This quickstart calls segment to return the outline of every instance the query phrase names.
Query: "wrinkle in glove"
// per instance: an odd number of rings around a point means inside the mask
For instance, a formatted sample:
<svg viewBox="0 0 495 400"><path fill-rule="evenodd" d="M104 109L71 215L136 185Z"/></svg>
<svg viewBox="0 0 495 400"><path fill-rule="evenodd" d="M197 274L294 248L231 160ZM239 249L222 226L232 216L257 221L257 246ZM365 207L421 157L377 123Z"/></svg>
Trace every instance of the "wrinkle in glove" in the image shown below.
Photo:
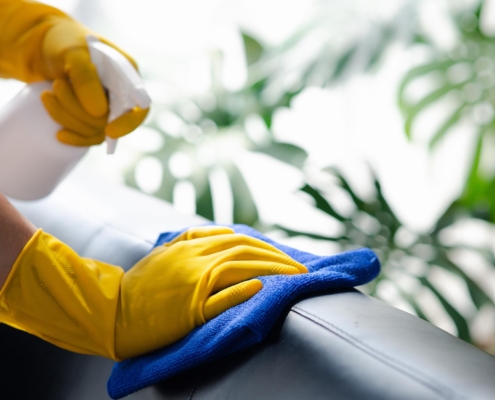
<svg viewBox="0 0 495 400"><path fill-rule="evenodd" d="M287 306L301 296L326 290L338 290L347 289L367 283L374 279L380 272L380 264L376 255L369 249L364 248L330 256L318 256L279 244L246 225L231 225L235 232L245 234L262 240L276 247L307 267L310 273L298 275L280 275L260 277L264 288L248 301L230 309L193 331L185 338L174 344L146 355L116 363L107 384L108 392L111 398L118 399L202 364L216 360L254 345L265 339L278 318ZM159 246L172 240L183 231L164 233L160 235L155 246Z"/></svg>

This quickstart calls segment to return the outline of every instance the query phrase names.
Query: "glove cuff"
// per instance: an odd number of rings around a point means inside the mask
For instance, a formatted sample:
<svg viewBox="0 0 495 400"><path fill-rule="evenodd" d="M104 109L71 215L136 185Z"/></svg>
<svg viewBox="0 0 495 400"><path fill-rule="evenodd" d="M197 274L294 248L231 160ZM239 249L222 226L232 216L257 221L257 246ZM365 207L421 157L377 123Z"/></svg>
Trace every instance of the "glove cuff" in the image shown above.
<svg viewBox="0 0 495 400"><path fill-rule="evenodd" d="M93 260L81 258L69 247L54 237L39 229L26 245L18 257L0 293L0 321L28 332L65 349L85 354L99 355L115 359L115 319L123 272L121 268Z"/></svg>

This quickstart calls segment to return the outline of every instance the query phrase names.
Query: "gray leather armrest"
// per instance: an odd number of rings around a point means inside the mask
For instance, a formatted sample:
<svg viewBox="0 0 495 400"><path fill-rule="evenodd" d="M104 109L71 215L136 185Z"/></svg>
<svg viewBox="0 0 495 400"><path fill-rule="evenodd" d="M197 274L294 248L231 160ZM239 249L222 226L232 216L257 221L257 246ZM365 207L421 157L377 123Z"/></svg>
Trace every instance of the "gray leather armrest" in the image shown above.
<svg viewBox="0 0 495 400"><path fill-rule="evenodd" d="M356 291L327 294L304 300L295 305L266 342L254 348L197 369L132 395L130 399L319 399L495 399L495 358L490 356L425 322ZM65 184L54 196L37 203L14 203L18 208L36 224L68 243L82 255L129 267L149 251L159 232L178 229L205 222L200 218L179 216L169 205L126 188L101 188L75 187ZM22 332L0 325L0 337L4 345L0 362L3 395L10 399L107 399L105 384L113 363L108 360L69 353ZM101 193L100 200L96 203L88 193Z"/></svg>
<svg viewBox="0 0 495 400"><path fill-rule="evenodd" d="M188 393L194 393L195 400L232 399L240 400L257 399L409 399L495 399L494 358L426 322L356 291L324 295L304 300L293 307L284 322L279 334L262 345L186 374L175 381L171 380L158 385L157 390L168 400L188 399Z"/></svg>

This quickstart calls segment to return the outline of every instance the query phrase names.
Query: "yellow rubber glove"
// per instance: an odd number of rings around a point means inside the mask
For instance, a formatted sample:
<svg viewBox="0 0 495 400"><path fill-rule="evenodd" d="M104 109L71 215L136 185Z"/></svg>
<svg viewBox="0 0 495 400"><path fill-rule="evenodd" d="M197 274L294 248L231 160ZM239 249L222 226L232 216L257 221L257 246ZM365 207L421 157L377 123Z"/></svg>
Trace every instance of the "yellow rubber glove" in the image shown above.
<svg viewBox="0 0 495 400"><path fill-rule="evenodd" d="M308 272L306 268L276 248L258 239L236 233L228 227L200 227L189 230L171 243L154 249L150 255L139 262L123 276L121 301L117 316L116 347L118 356L124 359L168 345L184 337L192 330L226 310L249 299L263 287L260 280L248 280L258 276L280 274L296 274Z"/></svg>
<svg viewBox="0 0 495 400"><path fill-rule="evenodd" d="M124 272L121 268L92 260L81 258L74 251L54 237L39 229L26 245L16 260L0 293L0 321L33 334L60 347L80 353L101 355L116 359L114 342L116 309L119 301L120 284Z"/></svg>
<svg viewBox="0 0 495 400"><path fill-rule="evenodd" d="M53 92L49 91L43 94L42 99L51 117L65 127L57 136L60 141L68 144L85 146L101 143L106 135L116 139L131 132L141 124L149 111L137 108L111 122L107 126L108 103L104 90L99 80L95 66L91 62L85 38L87 34L91 34L123 54L137 67L135 61L115 45L86 28L56 8L32 1L24 0L0 0L0 76L17 79L29 83L40 81L61 79L65 83L54 82ZM68 86L72 89L68 91L64 86Z"/></svg>
<svg viewBox="0 0 495 400"><path fill-rule="evenodd" d="M119 360L147 353L181 339L193 329L226 310L249 299L261 289L262 283L252 277L275 274L295 274L307 272L306 268L275 248L257 239L234 233L231 229L222 227L203 227L190 230L171 243L155 249L125 274L121 268L81 257L54 237L40 230L34 235L18 257L0 294L0 321L36 335L63 348L80 353L99 355Z"/></svg>

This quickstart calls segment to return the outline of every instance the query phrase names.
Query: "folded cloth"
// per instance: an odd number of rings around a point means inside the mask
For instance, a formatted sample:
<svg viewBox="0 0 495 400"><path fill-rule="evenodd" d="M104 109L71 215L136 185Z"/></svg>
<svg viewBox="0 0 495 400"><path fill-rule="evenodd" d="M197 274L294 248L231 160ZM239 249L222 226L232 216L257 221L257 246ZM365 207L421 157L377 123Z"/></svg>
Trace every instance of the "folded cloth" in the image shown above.
<svg viewBox="0 0 495 400"><path fill-rule="evenodd" d="M172 345L149 354L115 364L107 385L108 392L111 398L118 399L138 390L200 365L242 350L261 342L268 334L279 316L298 297L324 290L335 289L344 289L364 284L374 279L380 271L380 264L376 255L371 250L364 248L330 256L318 256L277 243L249 227L242 225L233 225L234 232L245 234L268 242L309 268L308 274L267 276L258 278L263 282L263 289L248 301L230 309L190 333L187 337ZM183 232L172 232L161 234L155 246L168 242Z"/></svg>

